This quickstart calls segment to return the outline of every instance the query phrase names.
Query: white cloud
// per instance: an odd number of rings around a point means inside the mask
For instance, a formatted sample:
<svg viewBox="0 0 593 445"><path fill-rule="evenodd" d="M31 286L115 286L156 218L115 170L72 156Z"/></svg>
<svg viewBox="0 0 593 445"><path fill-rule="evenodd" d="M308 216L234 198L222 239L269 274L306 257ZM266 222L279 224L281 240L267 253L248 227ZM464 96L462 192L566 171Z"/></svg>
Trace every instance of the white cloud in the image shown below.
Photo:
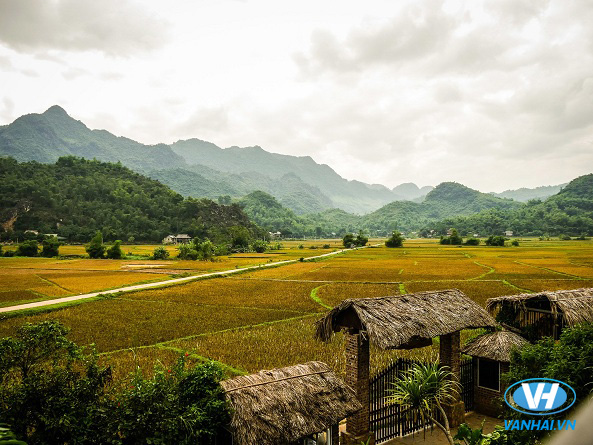
<svg viewBox="0 0 593 445"><path fill-rule="evenodd" d="M9 47L21 51L37 52L47 50L81 51L94 50L110 55L125 56L141 51L147 51L163 45L165 37L166 23L160 18L146 13L141 3L137 4L127 0L103 0L99 1L77 0L60 0L48 1L26 0L0 0L0 41Z"/></svg>

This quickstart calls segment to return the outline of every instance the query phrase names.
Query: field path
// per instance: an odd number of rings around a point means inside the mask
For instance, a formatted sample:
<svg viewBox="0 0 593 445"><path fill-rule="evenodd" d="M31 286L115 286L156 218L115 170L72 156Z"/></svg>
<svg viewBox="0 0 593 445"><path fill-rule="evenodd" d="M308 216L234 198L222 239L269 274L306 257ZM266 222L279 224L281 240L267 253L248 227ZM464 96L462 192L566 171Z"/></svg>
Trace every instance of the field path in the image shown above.
<svg viewBox="0 0 593 445"><path fill-rule="evenodd" d="M12 312L71 302L96 297L100 295L105 295L155 288L166 285L179 284L196 280L240 273L253 270L257 270L268 267L276 267L296 263L300 260L285 260L282 261L235 269L213 272L209 273L142 284L128 286L107 290L42 301L4 307L0 307L0 313ZM303 261L309 261L315 259L323 258L349 251L371 246L363 246L363 247L351 249L343 249L307 258Z"/></svg>

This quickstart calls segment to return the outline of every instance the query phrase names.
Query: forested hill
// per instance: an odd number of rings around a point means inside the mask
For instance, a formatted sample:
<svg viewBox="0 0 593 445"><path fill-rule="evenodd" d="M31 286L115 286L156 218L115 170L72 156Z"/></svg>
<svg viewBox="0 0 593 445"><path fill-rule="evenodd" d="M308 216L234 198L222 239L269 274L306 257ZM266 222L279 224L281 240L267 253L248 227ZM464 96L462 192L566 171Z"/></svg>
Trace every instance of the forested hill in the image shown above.
<svg viewBox="0 0 593 445"><path fill-rule="evenodd" d="M43 113L23 115L8 125L0 126L0 156L12 157L20 161L36 161L44 163L54 163L59 157L71 155L108 162L119 162L135 171L157 178L175 190L187 196L217 198L222 195L239 198L255 190L263 190L270 193L298 214L321 211L335 207L358 213L366 213L394 200L403 198L382 185L372 185L344 179L327 165L317 164L312 158L284 155L266 151L259 147L232 147L224 149L211 143L195 139L177 142L171 146L163 144L145 145L124 137L118 137L104 130L91 130L83 123L72 118L60 106L53 106Z"/></svg>
<svg viewBox="0 0 593 445"><path fill-rule="evenodd" d="M260 231L236 204L223 206L206 199L186 199L159 182L132 171L122 165L72 157L62 157L54 164L42 164L35 162L20 163L10 158L0 158L0 235L12 231L16 233L28 230L37 230L43 233L57 233L72 241L88 241L96 230L101 230L107 240L120 239L126 241L132 237L137 241L159 242L168 234L186 233L195 236L221 240L227 236L229 228L236 226L246 226L254 235Z"/></svg>
<svg viewBox="0 0 593 445"><path fill-rule="evenodd" d="M197 139L191 139L177 142L171 145L172 149L184 158L188 164L196 164L203 165L215 170L232 174L253 174L262 175L273 180L278 180L288 174L293 175L306 184L317 189L318 201L323 201L325 205L324 209L335 207L354 213L366 213L396 199L404 199L384 186L367 184L359 181L350 181L343 178L327 165L317 163L309 156L292 156L269 152L258 146L220 148L213 144ZM276 196L273 189L267 189ZM266 186L259 189L266 190ZM290 201L285 204L290 205Z"/></svg>
<svg viewBox="0 0 593 445"><path fill-rule="evenodd" d="M81 122L72 118L60 106L53 106L41 114L30 114L20 117L10 124L0 128L0 156L9 156L21 161L29 161L33 160L44 163L54 163L59 157L72 155L89 159L96 159L106 162L120 162L136 171L144 172L165 166L172 168L184 166L185 162L182 157L174 153L168 145L162 144L151 146L142 144L127 138L116 136L104 130L91 130Z"/></svg>
<svg viewBox="0 0 593 445"><path fill-rule="evenodd" d="M533 199L545 199L560 192L561 189L567 185L566 183L552 186L542 186L531 189L527 188L522 188L514 190L509 190L499 193L489 193L495 196L502 198L507 198L522 202L526 202Z"/></svg>
<svg viewBox="0 0 593 445"><path fill-rule="evenodd" d="M535 236L546 235L554 236L562 234L574 236L585 234L593 236L593 173L576 178L572 181L557 194L544 201L538 200L531 200L519 208L510 210L493 209L462 218L452 218L442 221L436 229L442 230L446 227L455 227L462 233L477 233L482 234L501 233L506 230L511 230L520 235L531 235Z"/></svg>
<svg viewBox="0 0 593 445"><path fill-rule="evenodd" d="M508 209L519 208L523 204L507 199L503 199L471 189L460 184L451 182L446 182L439 185L427 194L425 200L421 203L402 201L393 202L372 213L363 217L362 226L372 231L393 230L407 231L418 230L428 226L432 223L455 216L472 214L487 209Z"/></svg>

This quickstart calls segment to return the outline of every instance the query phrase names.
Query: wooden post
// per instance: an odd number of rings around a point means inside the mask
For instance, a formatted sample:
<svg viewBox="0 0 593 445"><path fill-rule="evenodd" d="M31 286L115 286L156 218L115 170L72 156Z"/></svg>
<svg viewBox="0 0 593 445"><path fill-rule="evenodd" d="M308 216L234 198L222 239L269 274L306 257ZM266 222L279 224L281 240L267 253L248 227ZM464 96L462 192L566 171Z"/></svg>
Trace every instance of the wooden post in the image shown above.
<svg viewBox="0 0 593 445"><path fill-rule="evenodd" d="M453 332L455 333L440 336L440 365L446 367L452 373L452 377L459 385L461 381L461 368L460 335L460 331ZM460 394L461 388L459 387L459 393L455 393L455 401L447 404L443 406L451 428L457 427L464 422L465 411L465 407Z"/></svg>

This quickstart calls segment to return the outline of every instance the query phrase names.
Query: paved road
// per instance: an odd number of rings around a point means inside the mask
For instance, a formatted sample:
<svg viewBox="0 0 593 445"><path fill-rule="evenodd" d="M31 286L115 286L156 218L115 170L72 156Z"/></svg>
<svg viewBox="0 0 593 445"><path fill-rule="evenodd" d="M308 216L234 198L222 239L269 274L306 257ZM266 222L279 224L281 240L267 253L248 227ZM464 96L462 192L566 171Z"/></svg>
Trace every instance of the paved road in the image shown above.
<svg viewBox="0 0 593 445"><path fill-rule="evenodd" d="M260 265L243 268L220 271L186 277L172 279L156 282L129 286L108 290L77 295L55 299L41 301L0 308L0 313L10 312L35 308L53 305L96 297L101 294L104 295L154 288L166 285L182 283L200 279L233 274L250 270L255 270L263 268L290 264L298 262L298 260L286 260L278 262L268 263ZM350 250L357 250L355 249L344 249L308 258L306 260L326 257L344 252Z"/></svg>

